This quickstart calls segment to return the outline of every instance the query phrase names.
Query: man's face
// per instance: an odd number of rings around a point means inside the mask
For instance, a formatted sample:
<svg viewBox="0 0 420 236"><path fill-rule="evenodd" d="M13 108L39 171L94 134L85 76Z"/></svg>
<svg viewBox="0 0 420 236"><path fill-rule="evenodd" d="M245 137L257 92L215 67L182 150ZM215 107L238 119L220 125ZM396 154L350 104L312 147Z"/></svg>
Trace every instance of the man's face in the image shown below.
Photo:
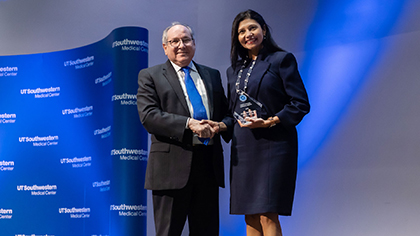
<svg viewBox="0 0 420 236"><path fill-rule="evenodd" d="M187 66L191 61L194 56L195 52L195 43L190 34L189 30L185 26L179 25L174 25L167 33L167 38L168 42L165 44L163 44L164 51L168 58L170 60L177 65L181 67ZM177 41L179 45L175 45ZM171 44L172 41L172 46Z"/></svg>

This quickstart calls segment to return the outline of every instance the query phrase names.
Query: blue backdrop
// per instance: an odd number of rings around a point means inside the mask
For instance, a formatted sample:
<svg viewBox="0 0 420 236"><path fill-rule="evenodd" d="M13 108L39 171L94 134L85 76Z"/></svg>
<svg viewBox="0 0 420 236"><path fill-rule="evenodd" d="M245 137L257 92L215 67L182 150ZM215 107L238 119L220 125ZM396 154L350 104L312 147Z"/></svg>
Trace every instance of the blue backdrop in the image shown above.
<svg viewBox="0 0 420 236"><path fill-rule="evenodd" d="M70 50L48 53L0 57L0 93L2 97L0 104L0 223L1 235L52 235L59 236L90 235L146 235L147 196L144 187L144 172L147 161L147 145L148 137L138 118L136 103L137 75L140 70L148 66L148 30L137 27L124 27L113 30L105 39L93 44Z"/></svg>

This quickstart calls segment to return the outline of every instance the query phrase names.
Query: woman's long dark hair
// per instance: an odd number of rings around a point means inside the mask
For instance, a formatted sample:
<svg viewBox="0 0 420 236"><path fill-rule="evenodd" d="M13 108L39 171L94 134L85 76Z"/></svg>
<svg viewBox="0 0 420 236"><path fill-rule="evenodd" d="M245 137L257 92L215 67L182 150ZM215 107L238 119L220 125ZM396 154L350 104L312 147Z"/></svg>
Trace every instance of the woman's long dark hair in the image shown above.
<svg viewBox="0 0 420 236"><path fill-rule="evenodd" d="M262 28L266 30L266 34L264 39L262 43L264 49L268 52L285 51L279 47L275 42L272 37L269 27L266 23L262 16L258 13L250 9L238 14L235 18L232 24L231 41L231 55L230 53L231 61L231 66L235 69L239 58L244 59L248 57L248 50L242 47L238 39L238 30L240 22L246 19L252 19L259 23Z"/></svg>

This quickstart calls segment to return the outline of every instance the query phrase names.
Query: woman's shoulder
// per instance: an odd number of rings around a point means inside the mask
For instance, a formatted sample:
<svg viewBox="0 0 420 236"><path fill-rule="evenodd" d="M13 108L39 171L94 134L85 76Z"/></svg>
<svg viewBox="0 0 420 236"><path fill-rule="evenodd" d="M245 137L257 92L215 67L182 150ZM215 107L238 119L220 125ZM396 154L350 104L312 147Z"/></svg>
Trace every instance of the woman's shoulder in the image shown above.
<svg viewBox="0 0 420 236"><path fill-rule="evenodd" d="M297 61L295 57L291 52L285 51L279 51L269 54L265 59L265 61L271 64L273 69L274 68L285 67L295 66L297 65Z"/></svg>
<svg viewBox="0 0 420 236"><path fill-rule="evenodd" d="M274 51L276 52L269 53L265 58L265 60L270 61L281 61L285 59L286 58L294 58L294 56L291 52L285 51Z"/></svg>
<svg viewBox="0 0 420 236"><path fill-rule="evenodd" d="M242 59L241 61L239 61L237 62L235 67L231 65L227 68L226 72L227 76L233 75L237 73L237 72L241 67L243 63Z"/></svg>
<svg viewBox="0 0 420 236"><path fill-rule="evenodd" d="M229 81L232 77L234 77L235 73L235 71L233 67L231 66L229 66L226 71L226 74Z"/></svg>

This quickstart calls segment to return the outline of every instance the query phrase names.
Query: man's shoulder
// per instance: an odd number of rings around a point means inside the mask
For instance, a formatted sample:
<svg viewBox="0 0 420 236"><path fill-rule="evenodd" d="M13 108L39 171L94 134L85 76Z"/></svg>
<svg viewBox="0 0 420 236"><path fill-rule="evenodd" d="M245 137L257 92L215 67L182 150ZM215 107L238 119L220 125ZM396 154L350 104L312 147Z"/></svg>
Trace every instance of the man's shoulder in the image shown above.
<svg viewBox="0 0 420 236"><path fill-rule="evenodd" d="M202 64L196 63L194 60L194 63L198 70L207 70L211 72L220 72L216 69Z"/></svg>
<svg viewBox="0 0 420 236"><path fill-rule="evenodd" d="M146 68L145 68L140 71L146 71L150 73L151 73L155 72L160 71L165 68L167 67L167 63L163 63L161 64L156 65Z"/></svg>
<svg viewBox="0 0 420 236"><path fill-rule="evenodd" d="M153 75L156 74L161 73L168 68L168 62L156 65L140 70L140 75L149 74Z"/></svg>

